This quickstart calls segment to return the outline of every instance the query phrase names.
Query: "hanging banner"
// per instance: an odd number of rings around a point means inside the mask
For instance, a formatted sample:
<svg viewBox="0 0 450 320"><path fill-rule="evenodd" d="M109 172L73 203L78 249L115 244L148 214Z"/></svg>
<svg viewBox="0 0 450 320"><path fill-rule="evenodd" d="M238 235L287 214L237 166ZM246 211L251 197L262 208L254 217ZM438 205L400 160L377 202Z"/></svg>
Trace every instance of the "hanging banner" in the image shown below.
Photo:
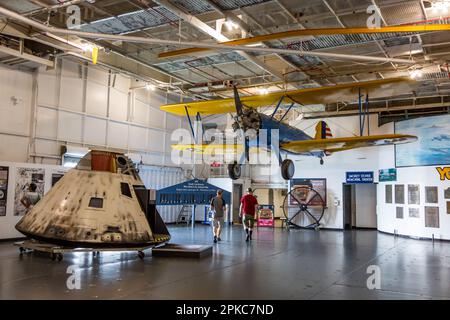
<svg viewBox="0 0 450 320"><path fill-rule="evenodd" d="M4 166L0 166L0 216L6 216L7 198L8 182L8 178L9 168Z"/></svg>

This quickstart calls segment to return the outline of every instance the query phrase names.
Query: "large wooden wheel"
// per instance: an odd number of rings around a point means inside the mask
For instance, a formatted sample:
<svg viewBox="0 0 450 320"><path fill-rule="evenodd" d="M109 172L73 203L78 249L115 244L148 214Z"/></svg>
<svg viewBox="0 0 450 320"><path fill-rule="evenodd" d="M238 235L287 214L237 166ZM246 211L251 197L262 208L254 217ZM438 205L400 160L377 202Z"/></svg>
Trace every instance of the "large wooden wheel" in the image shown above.
<svg viewBox="0 0 450 320"><path fill-rule="evenodd" d="M326 207L324 200L318 192L309 186L300 186L290 190L290 191L285 197L283 203L283 212L286 219L286 228L311 228L318 229Z"/></svg>

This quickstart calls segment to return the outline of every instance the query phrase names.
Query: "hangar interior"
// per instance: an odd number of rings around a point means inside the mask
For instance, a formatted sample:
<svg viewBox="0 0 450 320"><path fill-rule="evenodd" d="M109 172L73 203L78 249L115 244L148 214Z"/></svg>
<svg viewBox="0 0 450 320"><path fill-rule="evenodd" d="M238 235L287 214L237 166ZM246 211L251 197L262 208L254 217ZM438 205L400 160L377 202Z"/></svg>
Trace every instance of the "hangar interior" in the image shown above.
<svg viewBox="0 0 450 320"><path fill-rule="evenodd" d="M0 299L446 299L450 298L450 133L450 0L309 0L0 0ZM212 245L212 256L200 259L156 257L149 252L143 260L127 252L102 252L99 256L78 252L66 253L62 261L52 261L41 255L19 255L13 244L25 236L14 227L28 212L22 200L31 184L36 186L40 201L67 172L74 169L90 149L125 154L136 167L145 188L157 191L197 179L230 193L221 241L213 244L208 202L156 202L156 209L167 226L174 243ZM204 162L197 154L194 163L175 157L173 143L192 143L208 129L218 132L230 129L236 120L235 111L199 114L176 114L160 107L233 98L235 85L244 105L254 96L261 97L259 112L272 120L300 130L313 138L317 133L317 125L323 121L332 138L403 134L418 137L416 142L394 145L375 145L316 156L288 154L296 170L289 181L283 178L275 152L269 155L270 163L244 163L238 179L229 179L229 166L223 161ZM292 217L290 192L305 182L320 195L319 221L313 227ZM239 213L240 202L247 189L252 187L260 205L270 209L270 225L257 225L252 241L247 244ZM66 288L67 269L71 264L80 267L82 289ZM342 86L344 90L322 94L315 103L300 103L303 93ZM381 288L367 288L368 267L374 265L381 269ZM284 100L267 98L278 93L286 93ZM289 92L298 92L299 102L289 96ZM360 84L371 89L357 91ZM248 290L241 290L243 282L248 284ZM398 84L391 79L404 79Z"/></svg>

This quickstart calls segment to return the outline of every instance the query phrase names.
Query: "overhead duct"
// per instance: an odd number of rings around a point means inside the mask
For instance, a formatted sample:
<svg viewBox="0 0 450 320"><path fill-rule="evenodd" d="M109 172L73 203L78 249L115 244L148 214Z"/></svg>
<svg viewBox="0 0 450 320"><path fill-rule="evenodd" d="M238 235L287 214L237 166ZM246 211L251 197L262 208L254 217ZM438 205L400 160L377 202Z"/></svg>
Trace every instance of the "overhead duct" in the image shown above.
<svg viewBox="0 0 450 320"><path fill-rule="evenodd" d="M179 46L208 48L209 49L224 50L228 51L233 50L238 50L248 52L257 52L283 54L306 56L314 56L318 57L342 60L352 60L378 62L389 62L403 64L415 64L413 60L379 57L356 55L319 52L309 52L287 49L269 48L265 48L242 46L235 46L231 47L223 44L196 43L181 41L139 37L135 36L119 35L96 33L50 27L25 17L4 7L0 7L0 13L10 18L24 23L35 28L51 34L68 35L78 36L83 38L100 39L129 42L140 43L168 45Z"/></svg>

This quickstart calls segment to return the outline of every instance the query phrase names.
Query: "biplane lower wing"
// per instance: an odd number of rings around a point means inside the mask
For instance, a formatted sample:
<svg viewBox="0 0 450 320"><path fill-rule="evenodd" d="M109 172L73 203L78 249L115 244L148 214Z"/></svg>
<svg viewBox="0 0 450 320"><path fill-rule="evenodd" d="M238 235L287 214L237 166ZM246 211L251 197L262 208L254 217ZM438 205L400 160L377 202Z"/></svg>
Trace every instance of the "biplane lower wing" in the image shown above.
<svg viewBox="0 0 450 320"><path fill-rule="evenodd" d="M396 134L388 134L384 135L360 136L339 138L317 139L288 142L280 145L281 149L285 150L292 153L299 153L321 152L330 153L365 147L380 146L398 144L412 142L417 140L416 136Z"/></svg>
<svg viewBox="0 0 450 320"><path fill-rule="evenodd" d="M317 154L322 152L327 153L331 153L358 148L366 147L390 145L412 142L417 140L416 136L396 134L388 134L384 135L361 136L323 139L317 139L294 141L280 144L280 149L294 154ZM176 150L185 151L189 151L200 154L209 155L239 154L243 152L243 145L239 144L176 144L171 147ZM250 148L250 153L256 153L260 149L268 150L267 146L259 148L254 146Z"/></svg>

